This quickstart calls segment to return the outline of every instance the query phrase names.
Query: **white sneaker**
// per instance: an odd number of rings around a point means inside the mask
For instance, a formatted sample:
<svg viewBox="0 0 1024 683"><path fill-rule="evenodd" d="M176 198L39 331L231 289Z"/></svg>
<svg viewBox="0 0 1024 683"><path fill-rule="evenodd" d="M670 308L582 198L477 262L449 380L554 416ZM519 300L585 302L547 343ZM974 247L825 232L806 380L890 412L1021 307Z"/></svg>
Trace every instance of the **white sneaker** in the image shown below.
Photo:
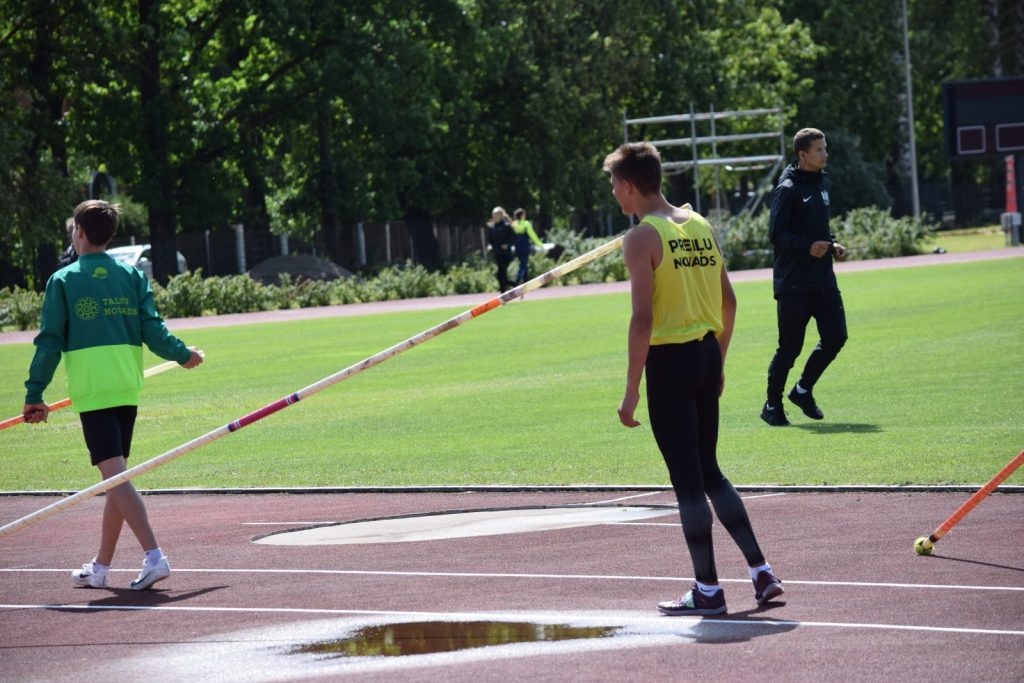
<svg viewBox="0 0 1024 683"><path fill-rule="evenodd" d="M156 564L151 565L144 562L142 570L137 579L131 582L130 587L133 590L144 590L149 588L154 584L169 577L171 572L168 559L165 555Z"/></svg>
<svg viewBox="0 0 1024 683"><path fill-rule="evenodd" d="M83 565L81 569L72 570L71 576L74 586L97 588L106 588L108 584L108 576L109 570L104 570L96 571L92 562Z"/></svg>

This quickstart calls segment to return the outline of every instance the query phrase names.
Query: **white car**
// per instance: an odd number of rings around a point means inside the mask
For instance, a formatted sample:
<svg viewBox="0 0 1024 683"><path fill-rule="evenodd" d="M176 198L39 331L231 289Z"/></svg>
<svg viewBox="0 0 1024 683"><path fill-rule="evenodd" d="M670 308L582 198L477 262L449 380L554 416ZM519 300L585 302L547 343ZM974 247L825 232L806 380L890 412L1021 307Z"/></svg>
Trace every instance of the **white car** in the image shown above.
<svg viewBox="0 0 1024 683"><path fill-rule="evenodd" d="M135 267L144 272L148 278L152 278L151 246L147 244L116 247L107 249L107 254L119 261ZM187 272L187 262L181 253L177 252L178 275Z"/></svg>

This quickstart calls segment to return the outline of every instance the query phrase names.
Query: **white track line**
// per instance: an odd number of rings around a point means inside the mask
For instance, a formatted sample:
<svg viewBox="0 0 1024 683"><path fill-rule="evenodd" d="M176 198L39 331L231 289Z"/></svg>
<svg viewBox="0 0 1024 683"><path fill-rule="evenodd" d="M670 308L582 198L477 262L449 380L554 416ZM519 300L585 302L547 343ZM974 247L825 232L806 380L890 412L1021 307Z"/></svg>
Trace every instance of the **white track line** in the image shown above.
<svg viewBox="0 0 1024 683"><path fill-rule="evenodd" d="M409 577L460 578L542 579L571 580L673 582L694 582L691 577L561 574L531 573L440 572L373 570L307 569L273 568L257 570L259 575L273 574L292 575L386 576ZM954 584L924 584L848 581L829 581L797 580L786 578L783 584L834 587L946 590L995 591L1024 592L1024 586L989 586ZM173 573L254 574L254 570L246 568L203 568L183 569L175 567ZM0 573L65 573L68 569L38 568L0 568ZM750 584L750 578L731 579L719 578L721 583ZM112 572L136 573L138 569L111 569Z"/></svg>
<svg viewBox="0 0 1024 683"><path fill-rule="evenodd" d="M8 610L40 609L45 610L115 611L201 612L206 613L307 614L315 615L413 617L420 619L431 618L449 621L487 619L493 619L502 615L488 612L475 613L332 609L320 608L260 608L181 606L131 606L64 604L0 604L0 609ZM771 627L805 627L930 632L964 634L1024 636L1024 630L968 628L964 627L940 627L899 624L826 622L791 620L753 620L717 618L700 620L690 619L694 623L725 625ZM591 612L580 615L570 611L562 612L551 610L542 613L544 618L549 619L556 614L575 621L587 620L600 622L602 617ZM628 619L630 623L655 623L664 624L688 619L659 616L643 616ZM530 613L515 612L514 619L526 621L531 619Z"/></svg>
<svg viewBox="0 0 1024 683"><path fill-rule="evenodd" d="M665 493L672 494L671 490L648 492L600 501L573 504L573 505L586 506L602 505L640 498L650 496L665 494ZM774 492L770 493L742 496L743 500L781 496L787 495L785 492Z"/></svg>

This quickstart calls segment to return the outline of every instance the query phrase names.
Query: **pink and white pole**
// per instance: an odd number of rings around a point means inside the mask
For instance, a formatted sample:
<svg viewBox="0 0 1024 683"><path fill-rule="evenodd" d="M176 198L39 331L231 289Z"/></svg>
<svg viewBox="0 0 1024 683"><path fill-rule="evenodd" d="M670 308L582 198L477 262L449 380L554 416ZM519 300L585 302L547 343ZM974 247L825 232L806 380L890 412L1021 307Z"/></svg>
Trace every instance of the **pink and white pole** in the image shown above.
<svg viewBox="0 0 1024 683"><path fill-rule="evenodd" d="M177 447L32 513L0 527L0 538L60 512L143 474L268 416L425 342L549 283L576 269L621 247L624 235L620 236L545 273L414 336L304 388Z"/></svg>

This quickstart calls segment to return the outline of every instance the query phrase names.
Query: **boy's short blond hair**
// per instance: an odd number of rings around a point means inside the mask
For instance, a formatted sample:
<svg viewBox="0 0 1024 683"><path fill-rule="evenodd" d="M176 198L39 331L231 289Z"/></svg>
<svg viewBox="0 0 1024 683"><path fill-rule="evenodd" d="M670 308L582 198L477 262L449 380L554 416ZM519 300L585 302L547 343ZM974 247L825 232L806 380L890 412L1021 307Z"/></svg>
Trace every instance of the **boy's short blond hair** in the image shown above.
<svg viewBox="0 0 1024 683"><path fill-rule="evenodd" d="M662 170L660 155L654 145L648 142L624 143L604 159L603 170L619 180L628 182L635 186L640 193L645 196L661 192Z"/></svg>

